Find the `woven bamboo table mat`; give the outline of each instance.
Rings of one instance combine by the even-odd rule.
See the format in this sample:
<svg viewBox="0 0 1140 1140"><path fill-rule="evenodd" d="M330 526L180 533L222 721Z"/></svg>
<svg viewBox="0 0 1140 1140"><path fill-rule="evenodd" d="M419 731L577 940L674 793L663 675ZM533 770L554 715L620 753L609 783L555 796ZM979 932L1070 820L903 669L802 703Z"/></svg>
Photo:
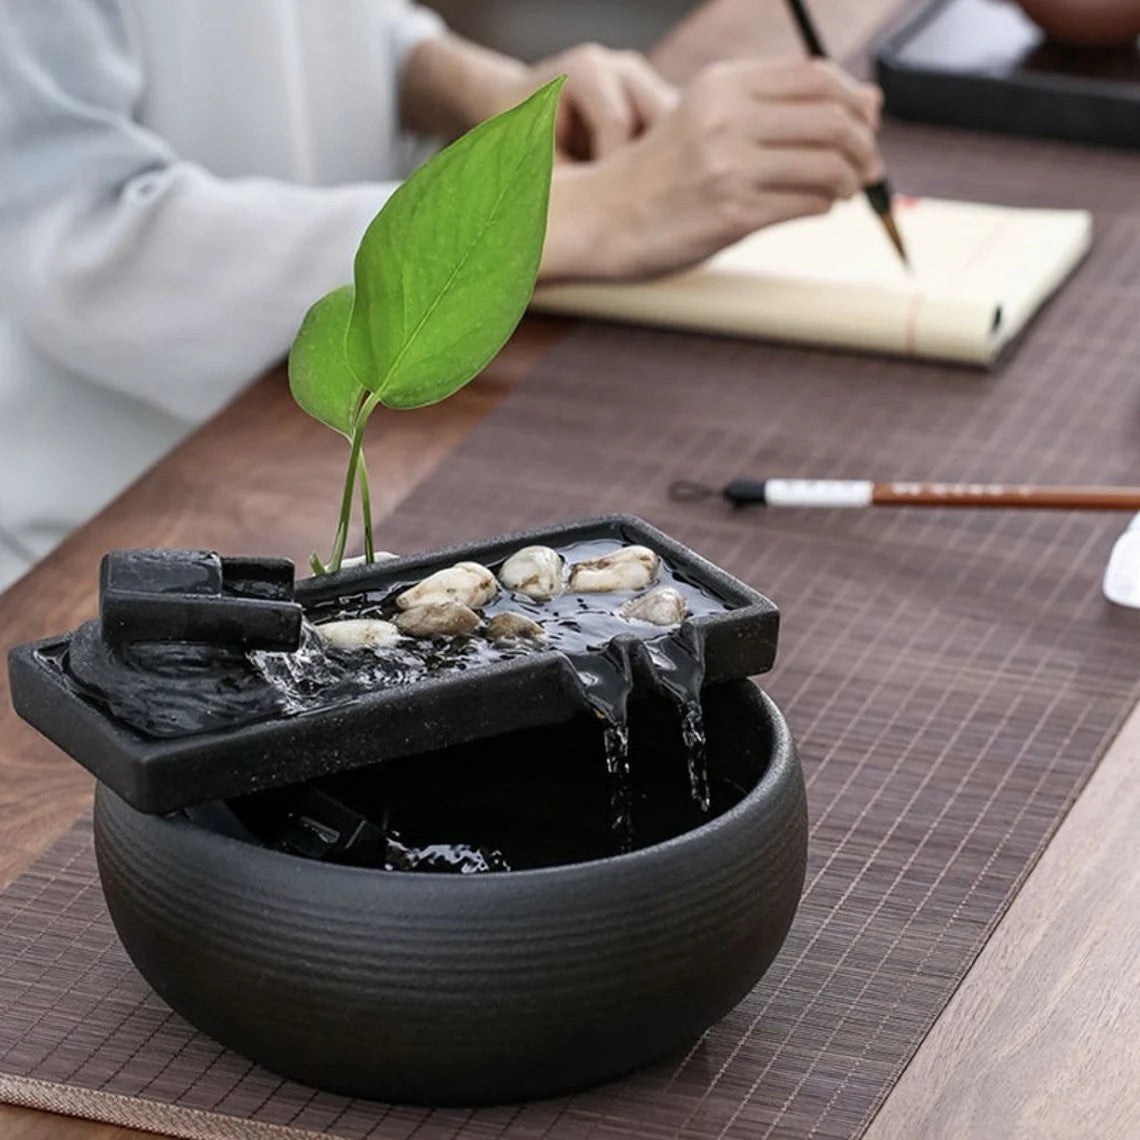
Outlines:
<svg viewBox="0 0 1140 1140"><path fill-rule="evenodd" d="M390 1140L464 1137L596 1140L858 1136L967 970L1140 692L1140 623L1100 599L1099 578L1120 519L1100 515L918 511L732 513L718 503L675 505L666 496L673 478L718 482L738 474L1004 481L1136 481L1140 407L1140 158L1076 148L891 126L887 142L896 181L908 191L1040 205L1086 205L1096 210L1097 248L996 374L617 327L581 326L543 362L538 375L508 397L382 529L382 545L409 550L560 518L610 511L639 512L775 598L785 614L780 661L767 683L797 732L809 783L812 843L806 895L785 951L752 994L686 1055L575 1098L491 1110L434 1112L347 1101L284 1082L198 1035L151 994L120 950L98 895L87 826L81 824L0 897L0 1098L192 1137L329 1135Z"/></svg>

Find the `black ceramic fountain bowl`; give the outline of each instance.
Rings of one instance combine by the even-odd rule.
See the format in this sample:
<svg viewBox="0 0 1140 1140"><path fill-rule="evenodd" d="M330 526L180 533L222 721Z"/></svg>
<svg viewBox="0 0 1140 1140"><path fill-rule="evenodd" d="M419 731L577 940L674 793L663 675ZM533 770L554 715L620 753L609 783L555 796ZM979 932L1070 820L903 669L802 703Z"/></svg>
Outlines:
<svg viewBox="0 0 1140 1140"><path fill-rule="evenodd" d="M211 813L143 814L101 784L96 795L95 840L104 891L119 936L141 973L172 1007L213 1038L287 1077L349 1095L422 1105L497 1103L560 1094L617 1076L687 1045L743 998L765 971L785 939L802 890L807 834L803 779L785 721L772 701L748 682L731 682L705 691L714 815L702 824L689 797L675 721L635 710L632 721L635 831L642 846L628 854L606 854L605 771L582 751L599 731L588 717L461 747L452 766L448 752L381 765L388 800L420 803L423 779L437 780L442 795L434 826L471 797L487 834L521 870L464 876L394 872L311 861L229 835L204 820ZM251 800L231 805L248 822Z"/></svg>

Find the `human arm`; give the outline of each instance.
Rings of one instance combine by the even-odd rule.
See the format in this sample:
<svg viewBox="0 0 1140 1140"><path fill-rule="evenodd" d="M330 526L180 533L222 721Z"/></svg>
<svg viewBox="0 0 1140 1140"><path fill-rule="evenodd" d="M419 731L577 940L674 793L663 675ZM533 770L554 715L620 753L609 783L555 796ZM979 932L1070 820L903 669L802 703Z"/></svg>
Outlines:
<svg viewBox="0 0 1140 1140"><path fill-rule="evenodd" d="M530 66L448 33L422 41L410 55L400 80L404 125L413 132L450 139L491 116L519 102L558 75L566 75L556 129L558 149L562 158L587 159L605 157L664 118L675 107L679 94L636 52L610 50L595 44L583 44Z"/></svg>

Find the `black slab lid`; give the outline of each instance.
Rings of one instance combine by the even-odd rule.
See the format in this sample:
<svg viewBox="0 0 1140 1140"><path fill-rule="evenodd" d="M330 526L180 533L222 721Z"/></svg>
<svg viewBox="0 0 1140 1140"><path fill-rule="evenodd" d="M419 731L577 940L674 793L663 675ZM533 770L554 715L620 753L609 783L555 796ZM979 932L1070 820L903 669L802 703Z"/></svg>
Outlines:
<svg viewBox="0 0 1140 1140"><path fill-rule="evenodd" d="M187 736L160 738L134 730L108 714L107 703L77 681L66 660L90 628L14 648L9 654L12 700L18 713L137 809L162 814L196 803L312 780L337 772L530 727L562 723L588 707L582 679L565 654L548 649L367 692L350 700L297 712L280 709L259 720ZM297 644L293 621L300 622L301 610L360 593L393 591L462 560L494 567L524 545L543 544L558 548L599 539L646 545L658 553L675 574L719 600L725 609L688 618L672 637L703 662L706 684L767 672L775 660L779 613L767 598L641 520L630 516L607 516L359 567L298 583L293 599L290 564L277 560L227 559L208 552L116 552L102 567L104 623L111 623L111 651L133 640L220 641L231 654L258 644L284 650ZM609 641L603 654L629 672L639 686L660 684L645 637L621 634Z"/></svg>

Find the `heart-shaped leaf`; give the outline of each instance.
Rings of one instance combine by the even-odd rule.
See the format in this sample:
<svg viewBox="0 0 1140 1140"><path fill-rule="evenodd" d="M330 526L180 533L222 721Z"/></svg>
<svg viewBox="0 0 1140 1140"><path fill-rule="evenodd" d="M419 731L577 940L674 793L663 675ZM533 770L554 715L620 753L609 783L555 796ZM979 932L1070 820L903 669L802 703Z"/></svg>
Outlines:
<svg viewBox="0 0 1140 1140"><path fill-rule="evenodd" d="M292 395L301 408L316 419L348 437L352 435L357 411L365 392L350 368L345 353L345 338L353 303L354 286L346 284L318 300L306 314L289 353L288 372Z"/></svg>
<svg viewBox="0 0 1140 1140"><path fill-rule="evenodd" d="M354 264L355 294L344 343L348 364L358 381L391 408L412 408L441 401L467 383L496 355L521 319L533 291L543 247L553 159L555 115L563 79L559 77L518 106L478 126L420 168L391 197L365 232Z"/></svg>

